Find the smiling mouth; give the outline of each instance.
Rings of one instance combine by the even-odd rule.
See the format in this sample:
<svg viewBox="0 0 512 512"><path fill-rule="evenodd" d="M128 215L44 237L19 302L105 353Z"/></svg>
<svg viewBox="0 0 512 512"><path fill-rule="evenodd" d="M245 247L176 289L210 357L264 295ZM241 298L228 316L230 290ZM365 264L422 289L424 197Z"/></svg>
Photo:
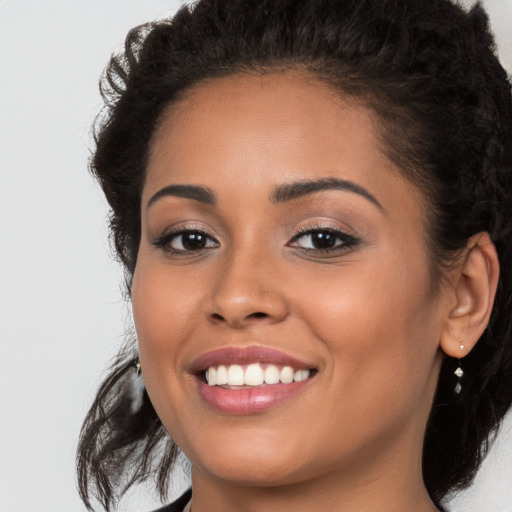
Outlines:
<svg viewBox="0 0 512 512"><path fill-rule="evenodd" d="M296 369L289 365L262 364L257 362L244 365L239 364L213 365L205 369L202 373L202 381L211 386L221 386L227 389L238 389L242 387L260 387L269 385L286 384L305 381L313 376L316 370L312 369Z"/></svg>
<svg viewBox="0 0 512 512"><path fill-rule="evenodd" d="M284 404L298 395L307 393L320 369L311 361L305 362L279 350L260 345L241 347L224 347L203 354L191 363L188 372L195 376L196 389L203 401L217 413L232 415L247 415L258 414Z"/></svg>

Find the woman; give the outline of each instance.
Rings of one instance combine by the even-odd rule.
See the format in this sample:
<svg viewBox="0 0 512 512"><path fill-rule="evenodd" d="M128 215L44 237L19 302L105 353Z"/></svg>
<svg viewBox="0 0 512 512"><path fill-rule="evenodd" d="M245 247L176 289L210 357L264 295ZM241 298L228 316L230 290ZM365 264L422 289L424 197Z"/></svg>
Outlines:
<svg viewBox="0 0 512 512"><path fill-rule="evenodd" d="M180 10L174 18L134 29L127 38L125 54L112 59L103 83L107 114L100 119L92 167L112 208L111 224L116 248L126 270L138 343L126 345L102 386L84 424L78 458L80 492L89 509L94 494L108 511L128 487L155 474L159 494L165 499L170 471L181 449L192 464L192 491L164 510L222 511L325 510L436 511L449 492L469 485L486 451L489 439L512 402L511 307L512 106L509 82L495 55L484 12L477 6L467 13L447 0L205 0Z"/></svg>

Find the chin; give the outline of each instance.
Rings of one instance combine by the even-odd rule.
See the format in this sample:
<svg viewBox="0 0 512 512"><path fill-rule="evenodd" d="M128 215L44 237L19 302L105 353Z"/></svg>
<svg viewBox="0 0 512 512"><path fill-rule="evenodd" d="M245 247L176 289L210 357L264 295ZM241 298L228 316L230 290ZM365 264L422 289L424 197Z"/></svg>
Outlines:
<svg viewBox="0 0 512 512"><path fill-rule="evenodd" d="M300 446L287 446L284 442L277 440L273 442L265 432L260 441L253 437L244 443L239 434L235 439L224 444L219 438L216 444L216 449L211 449L211 446L205 446L204 451L195 453L190 457L193 467L205 472L218 479L228 481L241 486L270 487L292 484L311 477L310 472L304 463Z"/></svg>

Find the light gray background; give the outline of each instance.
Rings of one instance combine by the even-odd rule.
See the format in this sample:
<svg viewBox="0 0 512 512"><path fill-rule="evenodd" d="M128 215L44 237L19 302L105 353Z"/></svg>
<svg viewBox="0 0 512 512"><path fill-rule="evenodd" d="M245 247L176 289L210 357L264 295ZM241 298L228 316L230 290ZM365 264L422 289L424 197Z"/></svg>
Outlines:
<svg viewBox="0 0 512 512"><path fill-rule="evenodd" d="M130 312L121 295L121 272L110 256L106 226L107 206L100 192L85 170L90 144L89 128L101 105L96 82L112 51L120 48L127 30L137 24L173 13L181 2L164 0L93 0L72 2L63 0L0 0L0 512L84 512L75 488L74 459L79 428L105 367L123 338L124 322ZM452 512L512 512L512 418L510 414L497 442L471 490L458 496L450 505ZM502 59L508 70L512 69L512 0L486 0L486 5L498 38ZM120 511L151 510L157 503L142 489L123 502Z"/></svg>

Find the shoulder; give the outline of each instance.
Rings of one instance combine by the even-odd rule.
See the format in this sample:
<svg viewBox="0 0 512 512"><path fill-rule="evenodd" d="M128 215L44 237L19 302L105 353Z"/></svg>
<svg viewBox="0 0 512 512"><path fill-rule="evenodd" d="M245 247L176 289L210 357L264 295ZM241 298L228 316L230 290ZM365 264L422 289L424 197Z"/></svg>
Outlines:
<svg viewBox="0 0 512 512"><path fill-rule="evenodd" d="M172 503L164 507L154 511L155 512L183 512L183 510L191 498L192 493L191 489L187 490L182 496Z"/></svg>

